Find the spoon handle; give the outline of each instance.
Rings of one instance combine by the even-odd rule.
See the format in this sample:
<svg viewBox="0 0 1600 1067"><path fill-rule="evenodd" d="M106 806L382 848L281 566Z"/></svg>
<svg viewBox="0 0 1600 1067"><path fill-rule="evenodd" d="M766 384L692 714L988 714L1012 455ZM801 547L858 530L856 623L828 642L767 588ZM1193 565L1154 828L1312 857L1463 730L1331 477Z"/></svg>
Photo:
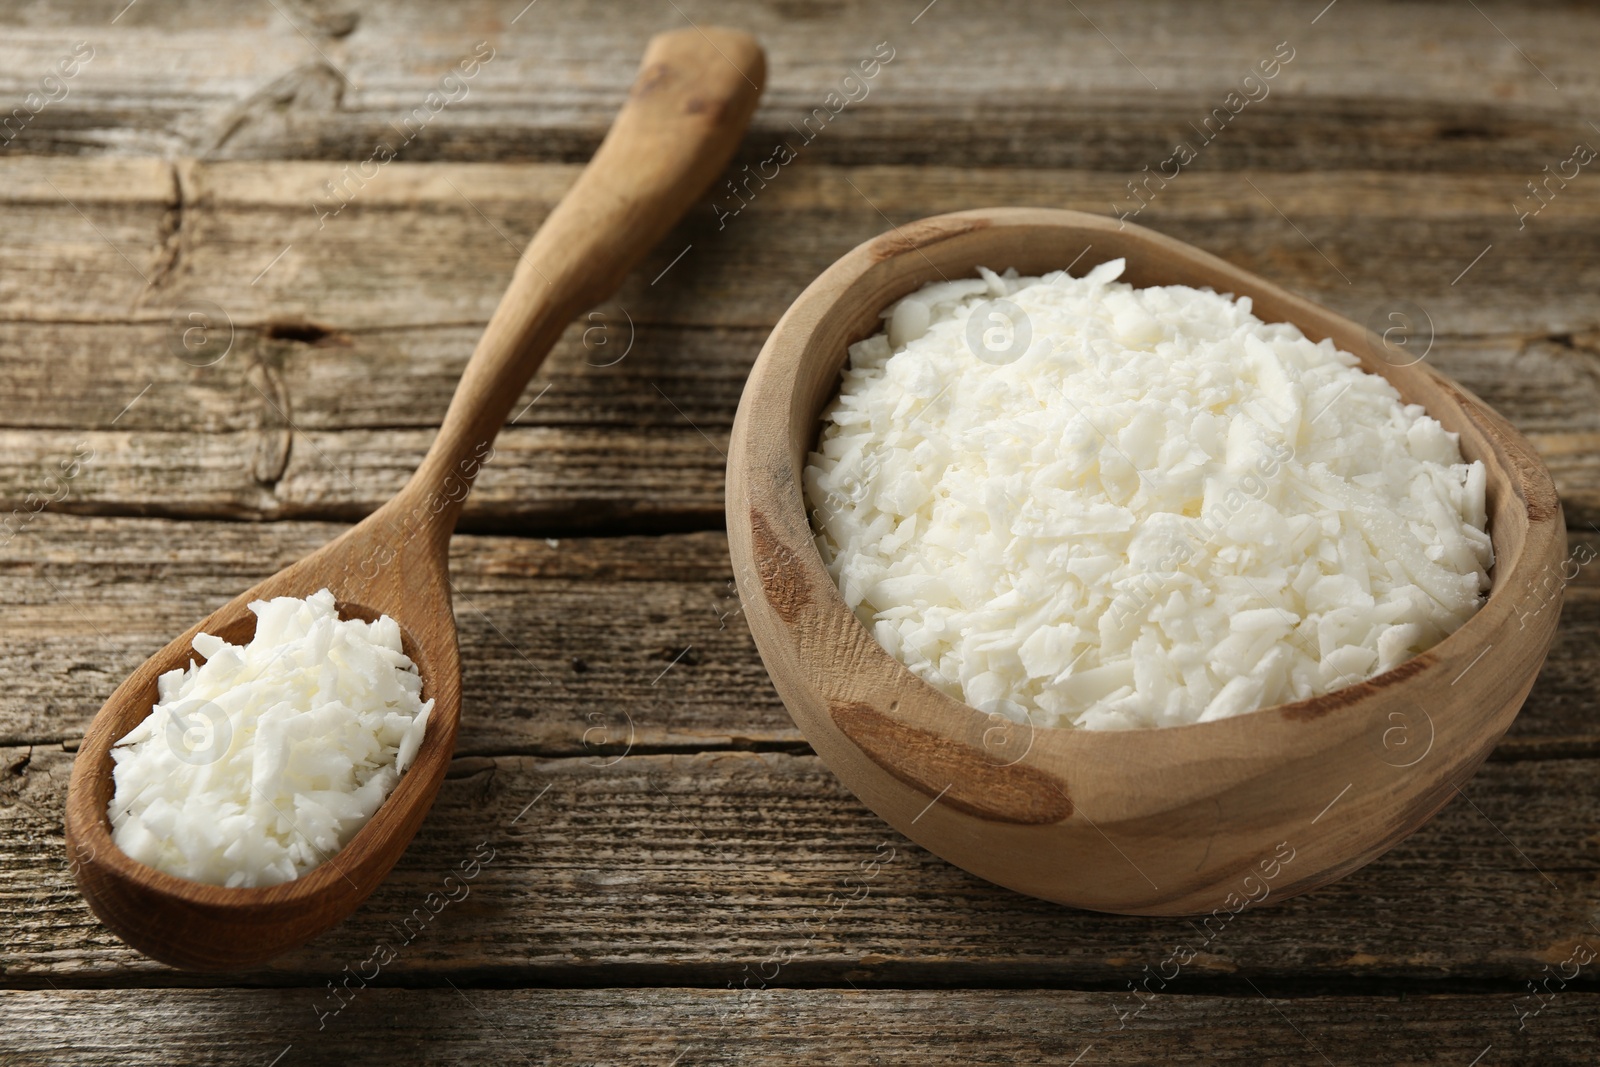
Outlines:
<svg viewBox="0 0 1600 1067"><path fill-rule="evenodd" d="M612 296L630 270L665 235L729 162L755 109L765 77L765 56L754 38L741 32L709 26L664 33L651 38L630 95L591 161L530 242L461 379L434 444L401 496L430 496L436 529L448 536L476 474L512 405L573 317Z"/></svg>

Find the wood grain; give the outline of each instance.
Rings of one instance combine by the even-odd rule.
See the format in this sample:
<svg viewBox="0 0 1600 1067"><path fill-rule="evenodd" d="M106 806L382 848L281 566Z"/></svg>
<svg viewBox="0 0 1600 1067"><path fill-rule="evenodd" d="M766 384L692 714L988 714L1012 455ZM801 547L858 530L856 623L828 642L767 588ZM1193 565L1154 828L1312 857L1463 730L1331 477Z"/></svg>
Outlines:
<svg viewBox="0 0 1600 1067"><path fill-rule="evenodd" d="M997 892L917 852L886 894L853 903L774 982L829 982L841 990L764 992L745 1007L737 1043L721 1042L726 988L805 940L794 935L887 834L812 761L769 753L644 758L644 751L774 748L804 753L735 613L722 534L634 535L720 527L723 454L740 385L768 328L814 273L865 236L932 212L1005 202L1107 211L1281 39L1298 49L1282 77L1138 217L1362 320L1410 298L1435 318L1434 363L1505 413L1535 442L1559 484L1575 544L1600 517L1600 319L1593 259L1600 204L1586 174L1519 232L1513 204L1529 180L1568 156L1600 109L1600 20L1581 10L1344 0L1322 15L1274 4L1022 5L699 0L467 6L452 20L427 3L133 4L67 3L0 10L0 93L15 107L76 39L94 42L96 57L0 160L0 516L10 514L82 440L97 458L56 509L130 519L41 514L0 547L0 742L23 742L1 772L6 982L44 988L4 995L0 1062L271 1062L361 1062L377 1039L417 1060L672 1061L682 1032L705 1038L684 1061L946 1058L1072 1062L1080 1029L1112 1025L1103 992L849 990L888 973L904 984L1069 984L1090 973L1119 990L1190 931L1150 920L1093 920ZM626 307L636 344L620 364L574 328L523 395L463 519L463 528L562 538L456 537L466 716L445 806L401 864L405 888L372 903L289 971L239 980L315 984L316 989L53 991L58 985L168 982L90 922L61 863L57 792L70 744L118 678L190 621L341 530L329 522L193 520L356 520L394 492L424 451L522 245L594 150L628 86L613 59L687 18L754 28L770 52L773 86L738 157L755 168L880 40L897 50L874 84L722 229L708 203L673 234L605 316L614 340ZM1139 1017L1137 1040L1099 1042L1086 1062L1319 1062L1285 1018L1337 1062L1443 1062L1579 1062L1592 1061L1591 995L1569 991L1518 1034L1513 999L1582 937L1594 886L1592 758L1600 755L1600 589L1592 565L1571 585L1556 646L1525 711L1468 794L1558 886L1543 882L1473 808L1457 801L1424 833L1348 883L1240 920L1194 970L1229 995L1166 1001ZM561 797L563 814L516 858L406 951L406 983L448 973L461 991L373 989L320 1034L307 999L413 909L459 846L555 784L512 830ZM480 39L497 57L347 208L319 231L311 197L371 152ZM215 367L191 368L172 354L172 313L197 298L234 314L237 347ZM711 989L520 990L481 987L519 981L601 985L688 980ZM629 795L644 768L686 808L680 821ZM1265 1003L1236 974L1269 991L1327 981L1336 995ZM580 791L578 772L631 776L632 785ZM1468 972L1461 996L1411 995ZM1356 995L1375 981L1405 985L1400 999ZM601 770L631 724L635 754Z"/></svg>
<svg viewBox="0 0 1600 1067"><path fill-rule="evenodd" d="M280 7L139 3L112 26L103 5L75 0L42 19L23 9L5 15L4 97L23 97L75 39L100 48L63 99L36 115L17 142L31 153L361 159L439 84L440 73L484 39L498 49L494 61L406 149L407 160L568 160L588 159L627 90L628 77L607 60L638 54L649 34L694 23L739 25L758 35L771 53L773 88L749 138L752 161L804 119L880 41L897 49L866 95L836 118L805 152L832 162L929 164L950 161L1131 171L1157 163L1282 40L1297 50L1264 99L1243 111L1198 166L1308 171L1339 167L1470 171L1563 159L1600 102L1590 57L1600 42L1600 27L1566 9L1528 10L1506 0L1479 3L1487 18L1454 6L1345 0L1323 17L1260 0L1214 8L1170 0L1126 10L1115 4L1041 5L1015 0L970 7L945 3L922 15L927 0L874 4L693 0L674 9L648 0L576 3L520 14L521 5L479 4L448 20L422 0L364 8L284 3Z"/></svg>
<svg viewBox="0 0 1600 1067"><path fill-rule="evenodd" d="M1274 997L1160 996L1124 1031L1115 1028L1128 994L1047 990L782 989L743 999L735 991L704 989L406 989L364 988L319 1030L315 990L40 991L0 993L0 1009L14 1025L8 1044L33 1065L120 1063L132 1067L187 1061L256 1067L285 1052L284 1063L359 1062L376 1046L401 1051L414 1063L496 1062L645 1064L726 1064L743 1063L868 1065L889 1062L1036 1063L1134 1065L1300 1065L1317 1062L1411 1065L1466 1064L1492 1046L1493 1063L1592 1064L1594 993L1566 992L1519 1033L1511 995Z"/></svg>
<svg viewBox="0 0 1600 1067"><path fill-rule="evenodd" d="M719 532L658 537L572 538L455 537L451 560L463 654L465 715L457 748L462 754L582 754L632 724L636 745L648 749L796 743L800 738L760 665L734 592L725 539ZM59 743L80 737L93 711L123 676L189 622L339 533L338 525L305 523L237 524L57 516L46 512L0 548L0 669L13 682L0 697L0 743ZM1590 564L1567 588L1561 629L1544 672L1500 751L1503 758L1600 752L1592 709L1600 696L1600 667L1592 653L1600 634L1600 565ZM1600 551L1600 534L1571 540Z"/></svg>
<svg viewBox="0 0 1600 1067"><path fill-rule="evenodd" d="M12 159L0 163L0 189L13 225L0 254L0 364L13 388L0 397L0 505L14 506L83 441L97 458L60 508L88 513L240 518L360 518L395 493L429 446L451 391L524 239L570 183L576 168L544 165L422 166L393 163L320 232L310 203L329 168L312 163L173 165L153 161ZM726 438L742 383L767 328L815 273L856 242L898 220L986 201L1108 209L1114 179L1084 172L820 167L801 159L720 233L706 210L667 239L616 300L567 330L548 366L524 392L465 515L466 529L558 532L718 525ZM1334 174L1187 175L1140 217L1366 323L1402 309L1435 334L1428 359L1509 416L1546 456L1575 527L1600 521L1600 315L1590 295L1600 283L1588 251L1600 237L1600 186L1573 185L1520 235L1507 200L1517 176ZM185 363L172 318L209 300L232 325L232 348L213 366ZM1493 237L1497 246L1456 285L1449 284ZM1318 248L1352 279L1347 287Z"/></svg>
<svg viewBox="0 0 1600 1067"><path fill-rule="evenodd" d="M330 164L44 159L18 156L0 162L5 207L16 215L0 254L0 293L11 316L37 320L164 322L184 300L211 299L239 326L310 320L339 330L486 322L526 240L576 177L578 167L553 164L388 164L350 196L339 216L318 218L339 168ZM1304 173L1246 171L1181 173L1133 220L1198 246L1359 320L1408 299L1425 308L1438 334L1569 334L1597 330L1600 319L1587 295L1600 273L1587 252L1600 226L1600 186L1573 181L1521 229L1514 204L1531 176L1518 171L1460 174L1323 171ZM1107 215L1133 207L1123 174L1080 170L826 165L801 157L751 196L736 216L710 201L702 202L652 252L616 297L636 323L769 327L805 285L844 251L896 224L944 212L1000 205L1068 208ZM1466 271L1490 242L1494 250Z"/></svg>
<svg viewBox="0 0 1600 1067"><path fill-rule="evenodd" d="M210 976L172 971L129 950L93 918L74 889L62 845L59 817L71 754L44 745L4 751L0 819L0 906L12 920L0 957L3 985L39 988L58 985L309 985L319 988L388 939L399 955L383 972L398 982L457 980L503 984L692 984L710 987L854 983L1028 986L1094 982L1121 991L1181 945L1197 951L1183 976L1209 980L1496 982L1517 991L1581 943L1600 945L1590 920L1600 861L1590 828L1600 816L1600 760L1570 759L1487 764L1437 819L1361 872L1308 895L1264 904L1204 928L1186 919L1109 917L1024 898L973 877L911 844L859 804L814 756L748 752L559 758L469 757L455 760L433 810L402 860L367 903L338 928L259 970ZM442 882L482 844L494 853L465 895ZM447 890L460 898L442 907L427 894Z"/></svg>
<svg viewBox="0 0 1600 1067"><path fill-rule="evenodd" d="M631 730L635 745L651 750L796 743L800 740L756 656L733 589L725 540L719 532L673 536L556 540L461 536L453 540L450 564L463 659L464 715L457 751L463 754L585 754L624 745ZM0 743L58 743L81 736L91 716L122 677L170 639L244 589L343 532L338 525L301 523L245 524L78 518L43 514L0 550L0 671L12 682L0 697Z"/></svg>
<svg viewBox="0 0 1600 1067"><path fill-rule="evenodd" d="M460 754L580 755L616 747L630 728L638 749L709 749L803 743L760 664L735 594L725 537L711 532L680 535L553 539L458 535L452 543L451 565L463 656L464 714L458 745ZM0 744L69 742L81 735L92 713L121 678L181 629L257 581L336 536L341 526L315 523L219 523L59 516L45 512L0 548L0 673L11 681L0 697ZM1593 709L1600 698L1600 565L1584 566L1566 590L1561 627L1544 672L1499 752L1500 758L1600 754ZM1600 535L1573 533L1572 544L1600 551Z"/></svg>

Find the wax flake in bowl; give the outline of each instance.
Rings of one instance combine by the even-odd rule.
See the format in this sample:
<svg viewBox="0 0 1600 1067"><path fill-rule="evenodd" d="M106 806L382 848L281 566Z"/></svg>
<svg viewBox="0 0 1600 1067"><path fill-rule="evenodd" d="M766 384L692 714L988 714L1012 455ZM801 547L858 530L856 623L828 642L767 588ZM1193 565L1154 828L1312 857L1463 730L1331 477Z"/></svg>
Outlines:
<svg viewBox="0 0 1600 1067"><path fill-rule="evenodd" d="M1248 300L1182 286L1136 288L1118 281L1124 262L1115 259L1076 279L1061 271L1037 279L995 274L931 284L885 310L885 331L856 344L804 475L820 552L849 606L888 651L933 686L978 708L1045 725L1111 729L1204 722L1329 692L1380 673L1438 642L1479 609L1493 559L1487 528L1485 468L1462 460L1456 436L1330 341L1311 342L1292 324L1261 322Z"/></svg>

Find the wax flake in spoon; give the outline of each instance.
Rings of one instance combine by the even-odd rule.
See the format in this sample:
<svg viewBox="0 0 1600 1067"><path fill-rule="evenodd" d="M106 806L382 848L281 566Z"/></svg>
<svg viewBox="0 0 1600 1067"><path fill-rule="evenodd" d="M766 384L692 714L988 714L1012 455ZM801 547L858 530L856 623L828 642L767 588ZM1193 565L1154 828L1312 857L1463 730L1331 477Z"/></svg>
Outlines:
<svg viewBox="0 0 1600 1067"><path fill-rule="evenodd" d="M202 632L192 646L206 661L162 674L153 712L112 747L115 789L109 811L115 844L131 857L172 875L229 887L267 886L293 880L316 867L342 848L383 802L418 752L434 702L421 700L422 679L402 648L399 624L386 615L373 622L339 619L332 593L324 589L304 599L285 597L249 604L258 621L254 638L242 647Z"/></svg>

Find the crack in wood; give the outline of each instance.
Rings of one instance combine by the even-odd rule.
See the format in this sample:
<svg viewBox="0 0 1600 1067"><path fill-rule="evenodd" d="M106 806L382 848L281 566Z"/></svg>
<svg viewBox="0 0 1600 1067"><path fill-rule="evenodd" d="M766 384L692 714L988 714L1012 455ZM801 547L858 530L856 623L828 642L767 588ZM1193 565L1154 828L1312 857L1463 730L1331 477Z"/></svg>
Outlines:
<svg viewBox="0 0 1600 1067"><path fill-rule="evenodd" d="M269 340L255 349L247 375L249 381L259 395L258 435L251 462L251 474L257 484L269 491L274 490L286 473L291 457L294 435L290 394L281 369L285 354L278 345ZM275 498L270 510L276 510Z"/></svg>
<svg viewBox="0 0 1600 1067"><path fill-rule="evenodd" d="M189 207L193 198L194 160L178 160L169 165L173 193L160 222L159 241L154 264L148 273L147 287L139 293L135 307L143 307L151 295L165 288L169 280L175 277L183 264L186 246L193 238Z"/></svg>

